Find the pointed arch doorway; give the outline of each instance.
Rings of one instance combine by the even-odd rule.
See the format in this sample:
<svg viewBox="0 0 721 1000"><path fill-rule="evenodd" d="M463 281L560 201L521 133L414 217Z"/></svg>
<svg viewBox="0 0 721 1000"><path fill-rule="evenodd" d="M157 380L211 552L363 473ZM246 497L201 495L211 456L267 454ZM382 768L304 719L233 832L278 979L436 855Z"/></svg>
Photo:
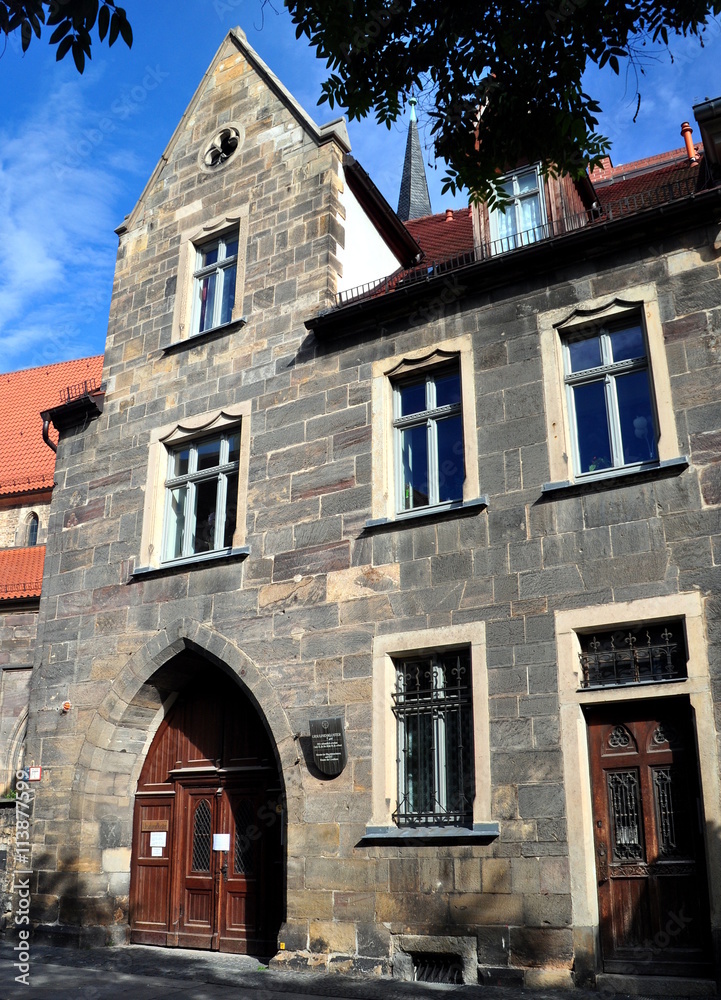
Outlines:
<svg viewBox="0 0 721 1000"><path fill-rule="evenodd" d="M203 662L203 680L191 682L175 702L153 740L141 772L135 797L130 896L131 942L262 955L275 954L282 915L283 882L282 873L283 787L270 738L254 706L230 678Z"/></svg>

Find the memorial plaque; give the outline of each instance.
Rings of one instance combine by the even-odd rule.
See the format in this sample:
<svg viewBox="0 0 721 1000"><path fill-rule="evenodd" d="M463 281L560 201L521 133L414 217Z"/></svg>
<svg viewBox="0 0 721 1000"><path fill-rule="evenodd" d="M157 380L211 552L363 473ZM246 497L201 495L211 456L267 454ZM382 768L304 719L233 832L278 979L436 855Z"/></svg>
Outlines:
<svg viewBox="0 0 721 1000"><path fill-rule="evenodd" d="M342 718L333 718L320 720L310 720L309 724L312 746L313 759L316 766L322 773L331 776L337 776L343 771L347 758Z"/></svg>

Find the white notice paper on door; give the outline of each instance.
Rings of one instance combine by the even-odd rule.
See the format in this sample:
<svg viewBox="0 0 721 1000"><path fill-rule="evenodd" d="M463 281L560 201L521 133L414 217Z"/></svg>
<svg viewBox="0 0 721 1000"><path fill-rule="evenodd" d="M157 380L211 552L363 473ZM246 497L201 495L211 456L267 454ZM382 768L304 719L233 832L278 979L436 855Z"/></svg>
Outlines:
<svg viewBox="0 0 721 1000"><path fill-rule="evenodd" d="M150 848L158 847L161 848L166 846L166 840L167 836L166 832L150 832Z"/></svg>
<svg viewBox="0 0 721 1000"><path fill-rule="evenodd" d="M163 853L162 847L151 847L151 857L162 857Z"/></svg>
<svg viewBox="0 0 721 1000"><path fill-rule="evenodd" d="M213 835L213 850L218 852L223 851L229 851L230 847L230 834L224 833Z"/></svg>

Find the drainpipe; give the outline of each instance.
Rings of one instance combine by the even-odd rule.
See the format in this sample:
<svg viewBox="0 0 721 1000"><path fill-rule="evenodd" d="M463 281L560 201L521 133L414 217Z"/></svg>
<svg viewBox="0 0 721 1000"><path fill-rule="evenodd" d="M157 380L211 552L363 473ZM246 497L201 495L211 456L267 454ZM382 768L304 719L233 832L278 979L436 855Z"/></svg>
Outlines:
<svg viewBox="0 0 721 1000"><path fill-rule="evenodd" d="M49 437L49 429L51 418L49 414L45 413L41 414L43 418L43 422L42 437L47 446L55 453L57 453L57 447Z"/></svg>

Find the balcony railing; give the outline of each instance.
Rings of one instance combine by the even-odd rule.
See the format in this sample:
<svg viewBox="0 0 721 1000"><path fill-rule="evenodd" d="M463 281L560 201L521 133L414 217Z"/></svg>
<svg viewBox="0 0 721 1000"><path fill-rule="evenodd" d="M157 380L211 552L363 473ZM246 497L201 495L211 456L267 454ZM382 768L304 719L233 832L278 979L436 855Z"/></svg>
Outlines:
<svg viewBox="0 0 721 1000"><path fill-rule="evenodd" d="M463 253L426 262L383 278L337 293L337 305L341 306L381 296L397 289L409 287L427 281L432 278L474 264L511 253L523 252L536 243L562 237L582 229L603 223L610 223L637 213L689 197L696 192L696 177L681 180L646 191L639 192L614 201L604 201L603 205L585 212L553 220L528 230L486 242Z"/></svg>

